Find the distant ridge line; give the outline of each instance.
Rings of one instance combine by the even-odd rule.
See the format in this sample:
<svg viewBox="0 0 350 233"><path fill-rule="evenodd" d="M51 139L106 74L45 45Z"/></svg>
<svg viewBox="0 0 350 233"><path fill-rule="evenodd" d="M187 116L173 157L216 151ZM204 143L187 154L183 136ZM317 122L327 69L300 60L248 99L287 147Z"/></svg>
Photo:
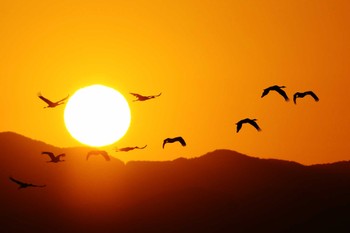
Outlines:
<svg viewBox="0 0 350 233"><path fill-rule="evenodd" d="M164 163L171 163L188 162L215 158L216 160L220 160L220 158L230 158L255 161L263 161L271 163L288 164L292 164L296 166L300 166L313 167L315 168L324 166L327 167L341 167L345 169L348 168L350 169L350 160L344 161L339 161L328 163L320 164L322 163L317 164L305 165L295 161L288 160L284 160L272 158L266 158L256 157L248 155L229 149L216 149L205 154L189 158L180 157L172 160L166 160L162 161L156 160L132 160L125 163L125 165L132 165L141 163L145 164ZM0 133L0 147L2 142L8 144L9 140L13 141L17 140L19 144L20 142L28 144L28 143L34 143L39 143L44 145L50 147L58 149L87 149L91 148L87 146L69 147L60 147L44 142L40 140L31 138L27 136L11 131L4 131ZM16 143L15 141L11 143Z"/></svg>

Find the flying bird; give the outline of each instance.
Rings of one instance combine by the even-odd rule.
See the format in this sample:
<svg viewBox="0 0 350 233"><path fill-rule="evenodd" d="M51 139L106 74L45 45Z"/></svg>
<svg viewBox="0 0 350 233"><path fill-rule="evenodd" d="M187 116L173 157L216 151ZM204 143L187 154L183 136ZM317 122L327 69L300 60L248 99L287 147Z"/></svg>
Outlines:
<svg viewBox="0 0 350 233"><path fill-rule="evenodd" d="M51 162L56 163L65 161L66 160L62 160L59 158L64 157L65 157L65 154L63 153L56 156L51 152L43 152L40 154L45 154L49 156L51 160L52 161L48 161L46 162Z"/></svg>
<svg viewBox="0 0 350 233"><path fill-rule="evenodd" d="M285 100L285 101L289 101L289 99L286 93L282 88L285 88L285 86L281 86L275 85L273 86L271 86L265 89L264 90L261 97L262 98L267 95L270 91L275 91L279 93Z"/></svg>
<svg viewBox="0 0 350 233"><path fill-rule="evenodd" d="M66 97L56 102L53 102L41 95L41 93L38 93L38 97L42 100L48 104L49 105L43 108L53 108L58 106L59 105L64 104L64 101L68 99L69 97L69 95Z"/></svg>
<svg viewBox="0 0 350 233"><path fill-rule="evenodd" d="M137 99L132 101L144 101L158 97L162 94L163 93L161 93L157 95L145 96L135 93L130 93L130 94L135 96Z"/></svg>
<svg viewBox="0 0 350 233"><path fill-rule="evenodd" d="M95 155L102 155L106 161L110 161L110 157L106 151L102 150L93 150L89 152L88 153L86 159L87 160L88 160L90 156Z"/></svg>
<svg viewBox="0 0 350 233"><path fill-rule="evenodd" d="M254 127L259 131L261 131L261 130L257 123L256 124L257 119L253 119L247 118L246 119L240 120L240 121L236 123L237 127L237 133L239 132L242 127L242 125L248 123L252 125Z"/></svg>
<svg viewBox="0 0 350 233"><path fill-rule="evenodd" d="M319 100L318 96L313 92L311 91L308 91L304 92L296 92L293 97L293 100L296 105L296 99L298 98L302 98L306 96L307 95L309 95L314 98L315 101L319 101Z"/></svg>
<svg viewBox="0 0 350 233"><path fill-rule="evenodd" d="M146 145L143 147L137 147L139 146L131 147L117 148L116 147L116 152L127 152L131 150L138 149L143 149L148 146Z"/></svg>
<svg viewBox="0 0 350 233"><path fill-rule="evenodd" d="M13 178L14 177L9 177L10 180L15 183L19 185L19 186L18 190L19 189L30 187L44 187L47 185L37 185L29 183L22 182Z"/></svg>
<svg viewBox="0 0 350 233"><path fill-rule="evenodd" d="M163 142L163 146L162 146L164 150L164 148L165 144L168 143L180 142L182 146L186 146L186 142L185 141L182 137L178 136L180 137L170 138L166 138Z"/></svg>

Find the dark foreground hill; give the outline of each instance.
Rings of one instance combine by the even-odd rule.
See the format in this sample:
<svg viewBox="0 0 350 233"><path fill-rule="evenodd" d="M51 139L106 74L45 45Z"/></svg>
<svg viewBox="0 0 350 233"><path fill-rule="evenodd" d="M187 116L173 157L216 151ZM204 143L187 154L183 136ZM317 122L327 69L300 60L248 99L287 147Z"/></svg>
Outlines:
<svg viewBox="0 0 350 233"><path fill-rule="evenodd" d="M86 161L86 154L90 148L59 148L12 133L0 133L0 146L1 150L0 161L0 232L226 232L350 232L350 162L344 162L322 165L304 166L298 163L278 160L253 158L230 150L217 150L197 158L189 159L180 158L173 161L161 162L130 162L125 165L117 159L107 162L97 156ZM47 184L46 188L34 188L17 190L17 186L8 179L10 175L19 179L37 184ZM41 151L52 151L56 153L66 153L66 161L58 164L47 163L48 158L41 154Z"/></svg>

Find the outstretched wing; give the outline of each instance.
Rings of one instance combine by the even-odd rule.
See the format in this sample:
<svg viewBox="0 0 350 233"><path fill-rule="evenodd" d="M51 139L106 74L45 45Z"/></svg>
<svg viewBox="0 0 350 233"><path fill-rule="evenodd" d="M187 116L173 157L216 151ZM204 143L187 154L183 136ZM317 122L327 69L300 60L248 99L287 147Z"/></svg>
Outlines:
<svg viewBox="0 0 350 233"><path fill-rule="evenodd" d="M182 146L186 146L186 144L185 140L181 137L177 137L176 140L180 142Z"/></svg>
<svg viewBox="0 0 350 233"><path fill-rule="evenodd" d="M259 131L261 131L261 129L255 121L250 121L249 123Z"/></svg>
<svg viewBox="0 0 350 233"><path fill-rule="evenodd" d="M133 95L138 98L143 98L146 97L139 94L135 93L131 93L129 94Z"/></svg>
<svg viewBox="0 0 350 233"><path fill-rule="evenodd" d="M147 147L147 145L143 146L145 147L134 147L138 149L143 149Z"/></svg>
<svg viewBox="0 0 350 233"><path fill-rule="evenodd" d="M150 96L148 97L152 98L159 97L162 93L159 93L161 94Z"/></svg>
<svg viewBox="0 0 350 233"><path fill-rule="evenodd" d="M319 99L317 95L313 92L311 91L307 91L309 92L304 93L310 95L314 98L315 101L319 101Z"/></svg>
<svg viewBox="0 0 350 233"><path fill-rule="evenodd" d="M289 99L285 91L280 88L279 88L275 90L277 91L277 92L284 97L285 101L289 101Z"/></svg>
<svg viewBox="0 0 350 233"><path fill-rule="evenodd" d="M24 185L27 184L22 182L18 180L17 180L12 177L9 177L9 179L19 185Z"/></svg>
<svg viewBox="0 0 350 233"><path fill-rule="evenodd" d="M86 159L87 161L91 155L98 155L98 154L102 155L105 159L106 161L110 161L110 158L106 151L95 150L91 150L93 151L88 152Z"/></svg>
<svg viewBox="0 0 350 233"><path fill-rule="evenodd" d="M107 152L105 151L100 151L100 154L104 157L106 161L110 161L110 158Z"/></svg>
<svg viewBox="0 0 350 233"><path fill-rule="evenodd" d="M88 158L94 153L91 153L91 151L87 153L86 160L90 159Z"/></svg>
<svg viewBox="0 0 350 233"><path fill-rule="evenodd" d="M242 122L241 121L237 123L236 122L237 127L236 132L238 133L242 127Z"/></svg>
<svg viewBox="0 0 350 233"><path fill-rule="evenodd" d="M262 98L268 94L270 90L271 89L268 88L264 89L264 90L261 97Z"/></svg>
<svg viewBox="0 0 350 233"><path fill-rule="evenodd" d="M56 102L56 103L60 103L68 99L69 98L69 94L68 96Z"/></svg>
<svg viewBox="0 0 350 233"><path fill-rule="evenodd" d="M164 147L168 140L166 139L164 139L162 147L164 150Z"/></svg>
<svg viewBox="0 0 350 233"><path fill-rule="evenodd" d="M44 154L48 155L51 159L51 160L55 159L55 157L53 153L51 152L42 152L42 154Z"/></svg>
<svg viewBox="0 0 350 233"><path fill-rule="evenodd" d="M293 96L293 100L294 104L296 104L296 100L298 97L298 93L295 93Z"/></svg>
<svg viewBox="0 0 350 233"><path fill-rule="evenodd" d="M49 105L54 104L54 103L43 96L42 96L40 92L38 93L38 97Z"/></svg>
<svg viewBox="0 0 350 233"><path fill-rule="evenodd" d="M67 155L64 153L57 155L58 159L60 157L65 157Z"/></svg>
<svg viewBox="0 0 350 233"><path fill-rule="evenodd" d="M99 151L93 150L91 152L90 150L87 154L86 160L88 160L91 155L95 155L99 154Z"/></svg>

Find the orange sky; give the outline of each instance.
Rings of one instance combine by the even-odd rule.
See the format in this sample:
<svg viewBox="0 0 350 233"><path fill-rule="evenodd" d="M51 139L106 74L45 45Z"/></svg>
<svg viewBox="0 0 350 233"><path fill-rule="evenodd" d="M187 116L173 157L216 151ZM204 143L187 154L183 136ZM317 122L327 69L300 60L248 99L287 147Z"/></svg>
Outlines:
<svg viewBox="0 0 350 233"><path fill-rule="evenodd" d="M0 124L0 131L12 131L61 147L81 146L69 134L64 126L63 117L64 105L54 109L43 109L44 103L37 98L38 91L52 99L60 99L82 87L92 84L104 84L119 90L130 103L132 118L131 126L126 136L114 145L105 149L123 160L171 160L180 156L194 157L219 148L231 149L253 156L293 160L306 164L348 160L350 124L349 94L350 60L350 4L348 0L270 1L108 1L86 0L34 1L6 0L0 3L0 63L1 91L0 106L2 113ZM296 107L292 102L286 103L274 93L261 99L262 89L274 84L285 85L287 93L291 96L297 91L313 90L321 99L317 104L308 98L301 100ZM259 133L250 127L244 128L239 134L235 134L235 122L246 117L257 118L263 131ZM164 151L161 146L164 138L182 135L189 145L185 148L170 144ZM161 97L145 102L133 102L129 91L149 95L163 93ZM126 153L112 153L114 147L141 146L146 144L147 148Z"/></svg>

